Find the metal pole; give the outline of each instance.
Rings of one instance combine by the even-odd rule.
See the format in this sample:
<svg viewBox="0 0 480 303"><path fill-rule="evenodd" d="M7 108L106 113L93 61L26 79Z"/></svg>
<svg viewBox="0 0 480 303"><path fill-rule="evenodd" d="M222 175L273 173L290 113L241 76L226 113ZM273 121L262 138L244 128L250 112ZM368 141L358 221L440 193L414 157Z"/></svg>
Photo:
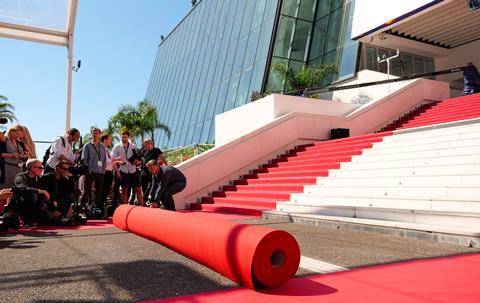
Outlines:
<svg viewBox="0 0 480 303"><path fill-rule="evenodd" d="M69 39L67 47L67 86L66 107L66 130L67 132L70 128L71 118L71 106L72 84L72 72L73 50L73 40L71 36L69 36Z"/></svg>

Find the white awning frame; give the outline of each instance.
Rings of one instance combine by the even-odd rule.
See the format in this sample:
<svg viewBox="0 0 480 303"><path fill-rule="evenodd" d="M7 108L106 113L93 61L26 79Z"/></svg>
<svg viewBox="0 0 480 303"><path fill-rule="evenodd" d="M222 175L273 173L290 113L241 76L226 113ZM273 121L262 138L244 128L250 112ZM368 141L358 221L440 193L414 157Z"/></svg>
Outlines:
<svg viewBox="0 0 480 303"><path fill-rule="evenodd" d="M0 22L0 37L22 40L40 43L65 47L67 48L67 80L66 113L66 129L70 129L71 105L72 78L74 30L75 26L76 15L78 4L78 0L68 0L66 15L65 31L37 26L32 26L20 24L4 22Z"/></svg>

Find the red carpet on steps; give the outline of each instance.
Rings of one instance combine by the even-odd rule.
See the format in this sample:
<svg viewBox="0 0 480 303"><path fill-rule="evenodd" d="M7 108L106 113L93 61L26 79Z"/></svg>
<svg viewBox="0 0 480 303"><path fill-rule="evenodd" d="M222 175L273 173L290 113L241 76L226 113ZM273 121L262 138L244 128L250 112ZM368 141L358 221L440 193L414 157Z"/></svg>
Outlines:
<svg viewBox="0 0 480 303"><path fill-rule="evenodd" d="M384 303L400 302L405 303L432 302L459 303L480 302L480 254L471 254L452 257L405 262L393 264L361 268L348 271L322 275L316 275L292 280L281 288L259 292L244 288L239 288L180 297L174 297L161 300L143 302L156 303L174 303L193 302L197 303L230 302L252 303L263 302L288 303L328 302L349 303L353 302Z"/></svg>
<svg viewBox="0 0 480 303"><path fill-rule="evenodd" d="M203 197L200 203L190 203L191 210L199 210L212 213L227 213L260 217L263 210L275 209L277 201L289 201L291 192L302 192L304 185L315 184L317 177L328 176L329 170L339 168L341 163L351 161L352 156L362 154L363 150L373 147L373 143L382 141L383 137L391 135L391 132L379 133L322 142L300 146L282 155L239 179L234 181L232 185L223 186L222 190L213 192L211 197Z"/></svg>
<svg viewBox="0 0 480 303"><path fill-rule="evenodd" d="M427 104L421 106L382 129L382 131L393 131L393 130L410 128L442 123L450 122L480 117L480 93L471 95L447 99L440 102Z"/></svg>

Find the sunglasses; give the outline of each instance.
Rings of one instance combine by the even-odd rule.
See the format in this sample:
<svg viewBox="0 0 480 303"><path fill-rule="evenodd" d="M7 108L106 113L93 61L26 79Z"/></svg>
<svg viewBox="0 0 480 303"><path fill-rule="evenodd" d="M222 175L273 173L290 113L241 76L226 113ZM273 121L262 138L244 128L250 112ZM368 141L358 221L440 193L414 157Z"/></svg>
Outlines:
<svg viewBox="0 0 480 303"><path fill-rule="evenodd" d="M68 170L69 168L67 167L63 167L59 166L58 168L62 170Z"/></svg>
<svg viewBox="0 0 480 303"><path fill-rule="evenodd" d="M42 169L45 167L41 166L36 166L33 168Z"/></svg>

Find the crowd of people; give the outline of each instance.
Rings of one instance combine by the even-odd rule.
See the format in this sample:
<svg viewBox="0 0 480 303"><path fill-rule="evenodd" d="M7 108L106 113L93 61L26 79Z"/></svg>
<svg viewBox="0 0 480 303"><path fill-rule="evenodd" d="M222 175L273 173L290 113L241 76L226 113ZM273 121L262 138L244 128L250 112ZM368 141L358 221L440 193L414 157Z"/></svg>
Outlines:
<svg viewBox="0 0 480 303"><path fill-rule="evenodd" d="M121 132L121 142L112 148L113 137L109 134L102 134L99 128L91 128L91 140L81 148L74 150L74 145L81 137L78 129L72 128L63 136L57 137L47 150L42 160L37 157L34 143L27 128L21 125L13 125L4 134L0 132L0 203L6 204L3 211L3 222L4 228L18 227L21 219L25 227L34 226L38 224L75 224L84 223L89 217L106 219L118 204L130 203L153 208L164 208L171 211L176 211L173 195L183 190L186 185L186 178L176 167L169 166L161 150L154 145L154 141L150 138L143 141L143 145L140 149L131 141L129 131Z"/></svg>

